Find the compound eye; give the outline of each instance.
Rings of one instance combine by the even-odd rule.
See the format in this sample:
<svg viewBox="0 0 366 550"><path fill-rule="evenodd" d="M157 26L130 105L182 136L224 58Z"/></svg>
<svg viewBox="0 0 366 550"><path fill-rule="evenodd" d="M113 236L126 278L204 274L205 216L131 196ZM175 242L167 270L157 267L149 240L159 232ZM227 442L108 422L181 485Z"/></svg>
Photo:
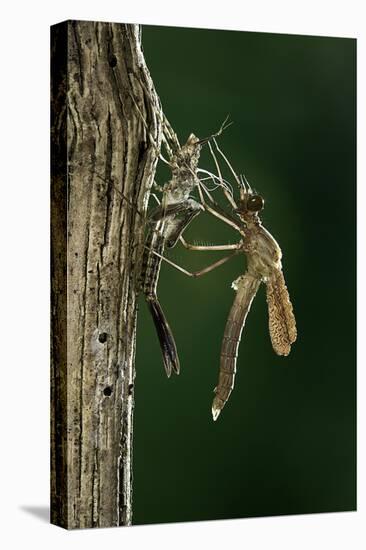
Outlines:
<svg viewBox="0 0 366 550"><path fill-rule="evenodd" d="M249 199L248 197L247 205L247 209L250 211L257 212L261 211L264 207L264 199L259 195L252 195Z"/></svg>

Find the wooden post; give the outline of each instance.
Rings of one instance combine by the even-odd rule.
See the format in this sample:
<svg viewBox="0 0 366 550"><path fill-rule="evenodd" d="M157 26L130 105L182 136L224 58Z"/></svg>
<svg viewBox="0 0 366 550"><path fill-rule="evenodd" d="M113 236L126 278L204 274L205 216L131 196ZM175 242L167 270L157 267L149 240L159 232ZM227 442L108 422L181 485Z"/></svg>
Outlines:
<svg viewBox="0 0 366 550"><path fill-rule="evenodd" d="M139 26L133 25L70 21L51 27L51 151L52 155L51 212L52 303L51 432L51 522L67 528L102 527L130 524L132 515L132 453L136 319L136 283L144 234L144 214L154 176L161 139L161 114L158 100L141 49Z"/></svg>

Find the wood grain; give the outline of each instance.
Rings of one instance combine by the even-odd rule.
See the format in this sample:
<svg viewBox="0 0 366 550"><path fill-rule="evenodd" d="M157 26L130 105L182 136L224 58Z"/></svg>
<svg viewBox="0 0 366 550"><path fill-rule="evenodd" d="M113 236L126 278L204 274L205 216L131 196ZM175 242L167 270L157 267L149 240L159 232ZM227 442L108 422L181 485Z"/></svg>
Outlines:
<svg viewBox="0 0 366 550"><path fill-rule="evenodd" d="M136 324L136 284L144 235L144 217L138 214L145 212L157 162L157 149L152 140L160 147L162 117L157 96L142 54L139 27L135 25L69 21L52 27L51 36L51 138L52 160L51 197L52 269L51 466L51 522L67 528L100 527L131 524L132 514L132 454ZM146 122L147 131L139 110Z"/></svg>

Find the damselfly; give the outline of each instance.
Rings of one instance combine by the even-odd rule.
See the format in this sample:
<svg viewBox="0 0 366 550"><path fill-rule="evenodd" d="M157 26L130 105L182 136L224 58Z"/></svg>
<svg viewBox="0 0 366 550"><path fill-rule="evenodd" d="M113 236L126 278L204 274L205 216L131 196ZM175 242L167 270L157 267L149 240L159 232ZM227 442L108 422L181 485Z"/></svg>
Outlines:
<svg viewBox="0 0 366 550"><path fill-rule="evenodd" d="M191 273L167 260L171 264L187 275L195 277L210 271L236 254L241 253L246 255L247 267L245 272L231 284L236 294L225 328L221 349L219 377L212 406L213 419L216 420L229 398L234 386L239 344L249 310L261 283L265 283L269 318L269 331L273 349L279 355L288 355L297 335L296 324L292 306L282 271L282 252L276 240L262 224L259 214L264 207L264 200L262 196L253 191L245 177L237 175L226 157L213 138L217 150L231 171L239 188L240 195L237 203L224 182L217 158L210 144L209 146L219 174L214 178L221 182L220 189L224 191L234 210L234 216L222 209L209 194L209 203L205 200L203 190L199 188L202 205L205 210L237 230L242 237L238 244L206 246L185 244L189 249L198 251L233 250L232 254L207 267L199 273Z"/></svg>

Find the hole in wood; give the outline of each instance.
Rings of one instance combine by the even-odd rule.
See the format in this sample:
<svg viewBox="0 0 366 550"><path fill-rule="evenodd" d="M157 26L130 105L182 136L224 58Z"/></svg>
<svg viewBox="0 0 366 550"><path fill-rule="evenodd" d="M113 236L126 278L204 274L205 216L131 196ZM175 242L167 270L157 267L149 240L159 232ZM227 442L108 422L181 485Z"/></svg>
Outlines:
<svg viewBox="0 0 366 550"><path fill-rule="evenodd" d="M107 340L107 333L103 332L101 334L100 332L98 339L100 343L105 343Z"/></svg>
<svg viewBox="0 0 366 550"><path fill-rule="evenodd" d="M110 386L106 386L108 387L104 388L103 392L105 396L111 396L112 392L112 388Z"/></svg>
<svg viewBox="0 0 366 550"><path fill-rule="evenodd" d="M117 59L115 55L113 54L112 53L109 57L109 63L110 67L114 68L117 64Z"/></svg>

